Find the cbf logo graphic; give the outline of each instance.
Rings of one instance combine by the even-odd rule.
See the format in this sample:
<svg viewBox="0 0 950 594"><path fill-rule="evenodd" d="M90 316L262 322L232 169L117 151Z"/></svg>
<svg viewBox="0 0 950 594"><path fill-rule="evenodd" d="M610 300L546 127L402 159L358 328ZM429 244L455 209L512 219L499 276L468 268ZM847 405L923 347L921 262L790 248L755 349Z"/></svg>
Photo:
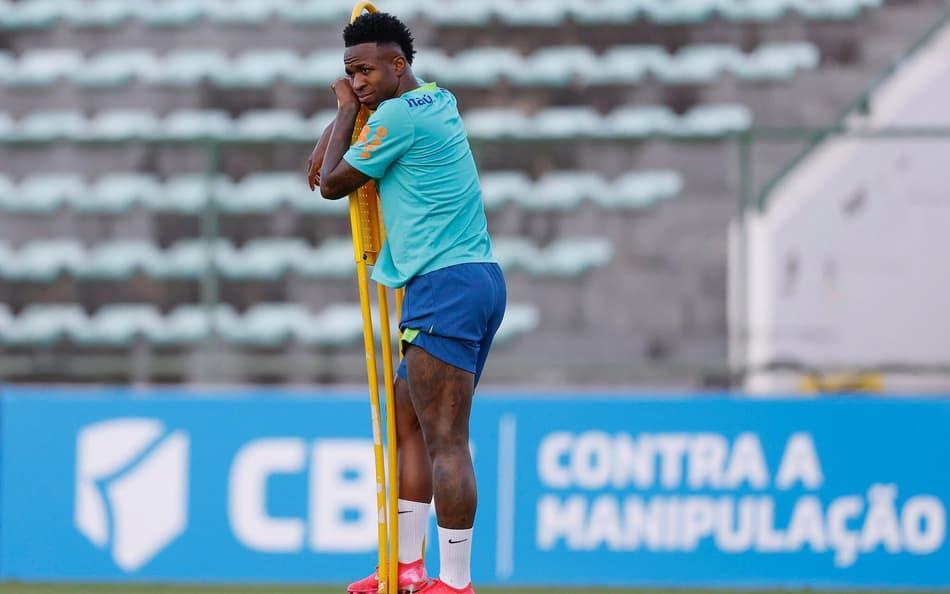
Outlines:
<svg viewBox="0 0 950 594"><path fill-rule="evenodd" d="M187 524L189 436L182 430L168 431L161 421L144 418L122 418L89 425L80 430L77 439L75 522L77 529L98 548L108 550L119 569L130 573L139 570L183 533Z"/></svg>

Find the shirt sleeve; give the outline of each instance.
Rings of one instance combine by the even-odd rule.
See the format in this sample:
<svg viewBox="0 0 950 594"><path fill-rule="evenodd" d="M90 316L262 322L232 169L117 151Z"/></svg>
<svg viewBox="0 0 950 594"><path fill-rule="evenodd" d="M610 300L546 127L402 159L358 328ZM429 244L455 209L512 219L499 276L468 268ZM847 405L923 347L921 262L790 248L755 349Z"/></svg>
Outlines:
<svg viewBox="0 0 950 594"><path fill-rule="evenodd" d="M360 132L357 141L344 153L344 158L351 166L372 178L380 179L388 168L406 152L415 140L415 129L408 108L402 100L397 99L383 103L370 117Z"/></svg>

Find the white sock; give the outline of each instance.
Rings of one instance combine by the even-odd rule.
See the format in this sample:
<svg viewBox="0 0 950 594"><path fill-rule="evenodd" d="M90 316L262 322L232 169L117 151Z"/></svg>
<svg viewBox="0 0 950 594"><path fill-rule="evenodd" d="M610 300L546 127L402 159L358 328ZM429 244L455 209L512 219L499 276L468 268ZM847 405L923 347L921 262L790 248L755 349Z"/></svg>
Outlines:
<svg viewBox="0 0 950 594"><path fill-rule="evenodd" d="M400 563L412 563L423 558L423 544L426 533L429 517L430 503L424 503L406 500L398 499L398 526L399 544L398 557Z"/></svg>
<svg viewBox="0 0 950 594"><path fill-rule="evenodd" d="M460 589L468 586L471 582L470 571L471 545L473 529L458 530L448 529L438 526L440 558L440 580L454 588Z"/></svg>

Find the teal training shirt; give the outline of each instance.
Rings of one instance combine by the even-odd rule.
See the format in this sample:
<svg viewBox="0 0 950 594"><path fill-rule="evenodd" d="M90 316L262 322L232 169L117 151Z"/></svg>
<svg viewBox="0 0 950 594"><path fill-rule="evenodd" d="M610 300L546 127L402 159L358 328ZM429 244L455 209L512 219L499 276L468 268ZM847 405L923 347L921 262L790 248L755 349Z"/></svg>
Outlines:
<svg viewBox="0 0 950 594"><path fill-rule="evenodd" d="M352 167L377 180L387 238L378 257L372 278L383 285L396 288L404 286L411 278L442 268L463 263L494 262L476 167L454 95L430 82L380 104L361 131L357 142L345 153L344 158Z"/></svg>

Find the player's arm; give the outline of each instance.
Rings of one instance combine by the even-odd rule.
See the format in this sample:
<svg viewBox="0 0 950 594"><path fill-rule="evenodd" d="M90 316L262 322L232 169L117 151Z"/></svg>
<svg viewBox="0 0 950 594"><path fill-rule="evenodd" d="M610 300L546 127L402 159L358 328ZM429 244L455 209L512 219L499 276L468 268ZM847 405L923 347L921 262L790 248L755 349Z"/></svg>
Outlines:
<svg viewBox="0 0 950 594"><path fill-rule="evenodd" d="M360 109L360 105L349 78L344 77L336 81L333 86L339 105L319 176L321 193L324 198L338 199L351 193L366 183L370 178L347 163L343 158L351 143L355 122Z"/></svg>
<svg viewBox="0 0 950 594"><path fill-rule="evenodd" d="M325 129L309 157L307 162L308 180L311 190L314 191L320 184L320 172L333 128L333 121Z"/></svg>

